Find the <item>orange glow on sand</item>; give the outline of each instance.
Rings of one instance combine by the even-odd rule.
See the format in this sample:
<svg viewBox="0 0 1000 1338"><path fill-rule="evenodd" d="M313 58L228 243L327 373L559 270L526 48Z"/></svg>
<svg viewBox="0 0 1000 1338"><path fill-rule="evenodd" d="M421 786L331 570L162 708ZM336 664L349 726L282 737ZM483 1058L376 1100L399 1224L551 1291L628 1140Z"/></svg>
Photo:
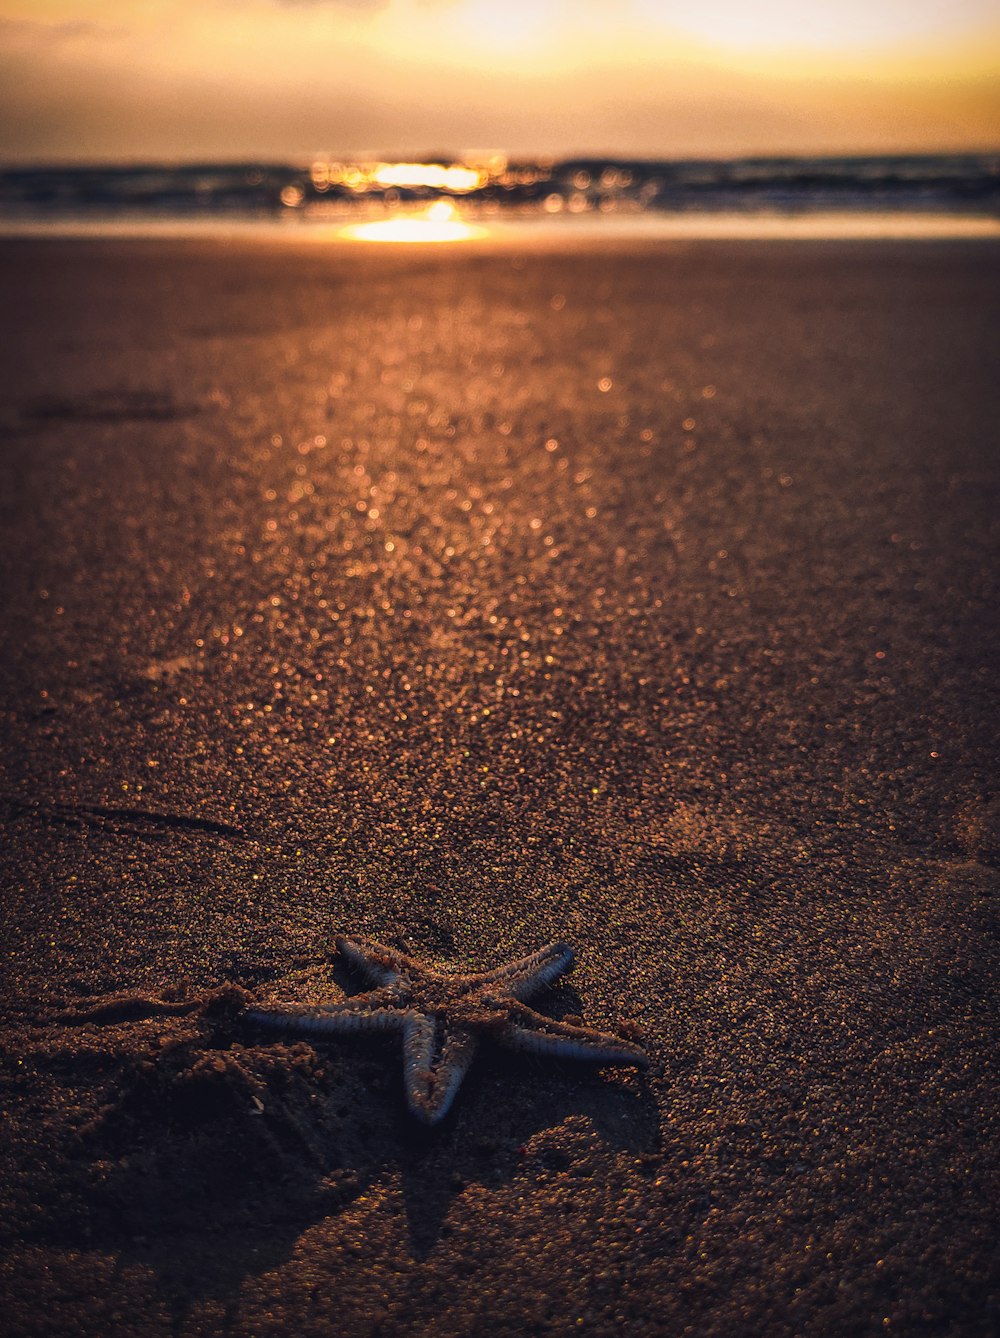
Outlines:
<svg viewBox="0 0 1000 1338"><path fill-rule="evenodd" d="M466 223L460 219L453 205L445 199L432 204L420 213L350 225L339 230L338 237L343 240L386 243L439 243L469 241L487 236L486 228Z"/></svg>

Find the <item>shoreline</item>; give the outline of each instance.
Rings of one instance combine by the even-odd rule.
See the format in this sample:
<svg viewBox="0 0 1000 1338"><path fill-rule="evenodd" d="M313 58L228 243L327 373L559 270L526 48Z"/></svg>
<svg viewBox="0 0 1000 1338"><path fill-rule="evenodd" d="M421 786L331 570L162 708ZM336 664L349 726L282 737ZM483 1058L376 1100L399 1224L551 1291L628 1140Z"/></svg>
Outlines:
<svg viewBox="0 0 1000 1338"><path fill-rule="evenodd" d="M798 213L721 213L548 218L541 217L503 218L457 210L454 231L435 237L432 223L402 239L388 234L386 243L463 247L528 244L560 247L584 244L637 244L659 241L815 240L819 241L1000 240L1000 219L992 216L896 212L822 211ZM0 218L0 241L28 239L185 240L206 239L236 242L301 242L344 245L379 244L378 234L351 236L360 229L385 227L395 219L425 225L424 215L418 210L400 209L397 215L344 214L338 217L212 218L174 217L28 219Z"/></svg>

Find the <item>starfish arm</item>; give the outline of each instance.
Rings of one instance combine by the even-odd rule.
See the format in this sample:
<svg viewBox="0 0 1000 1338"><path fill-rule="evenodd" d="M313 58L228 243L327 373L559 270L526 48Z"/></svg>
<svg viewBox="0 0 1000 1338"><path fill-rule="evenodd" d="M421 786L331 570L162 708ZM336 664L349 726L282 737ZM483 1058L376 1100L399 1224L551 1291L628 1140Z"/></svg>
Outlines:
<svg viewBox="0 0 1000 1338"><path fill-rule="evenodd" d="M368 983L375 986L385 985L412 971L416 964L404 954L364 938L340 936L335 939L335 947L349 967Z"/></svg>
<svg viewBox="0 0 1000 1338"><path fill-rule="evenodd" d="M505 992L515 999L523 1002L550 984L571 967L575 953L570 945L560 942L554 942L528 956L476 977L477 984L501 984Z"/></svg>
<svg viewBox="0 0 1000 1338"><path fill-rule="evenodd" d="M436 1018L412 1013L405 1024L403 1036L404 1060L404 1078L408 1105L415 1116L427 1125L437 1124L449 1111L476 1052L477 1042L472 1032L464 1029L447 1030Z"/></svg>
<svg viewBox="0 0 1000 1338"><path fill-rule="evenodd" d="M359 1031L402 1030L411 1015L405 1008L400 1007L400 995L390 988L355 996L330 1004L308 1008L290 1007L272 1010L250 1009L243 1015L251 1022L280 1029L313 1033L341 1033Z"/></svg>
<svg viewBox="0 0 1000 1338"><path fill-rule="evenodd" d="M643 1068L648 1066L648 1057L639 1046L614 1035L554 1020L537 1013L529 1008L523 1007L511 1012L511 1020L497 1032L497 1039L510 1048L555 1057L584 1059L607 1065L633 1066Z"/></svg>

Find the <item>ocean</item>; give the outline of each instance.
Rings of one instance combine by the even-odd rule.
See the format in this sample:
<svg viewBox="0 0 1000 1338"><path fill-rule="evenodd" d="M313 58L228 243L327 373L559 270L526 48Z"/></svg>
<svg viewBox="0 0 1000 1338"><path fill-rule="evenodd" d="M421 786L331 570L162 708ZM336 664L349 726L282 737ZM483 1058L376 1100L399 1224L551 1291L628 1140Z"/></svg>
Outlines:
<svg viewBox="0 0 1000 1338"><path fill-rule="evenodd" d="M526 223L549 230L560 220L589 231L752 231L755 226L815 230L818 221L833 219L863 232L897 231L904 222L917 231L1000 232L1000 152L958 155L647 160L583 157L566 160L510 160L504 157L350 161L319 157L307 164L242 162L84 166L9 166L0 170L0 233L252 230L383 224L404 218L472 229Z"/></svg>

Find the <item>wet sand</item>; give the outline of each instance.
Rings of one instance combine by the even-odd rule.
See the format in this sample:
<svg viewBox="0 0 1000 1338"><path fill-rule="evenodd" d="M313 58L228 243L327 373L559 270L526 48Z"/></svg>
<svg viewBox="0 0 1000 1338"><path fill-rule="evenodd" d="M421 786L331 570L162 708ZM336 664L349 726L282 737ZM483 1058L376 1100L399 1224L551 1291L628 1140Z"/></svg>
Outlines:
<svg viewBox="0 0 1000 1338"><path fill-rule="evenodd" d="M999 801L996 788L998 386L992 358L1000 306L1000 247L993 243L666 243L554 251L35 241L0 246L3 585L8 604L0 683L3 705L3 1107L0 1298L7 1333L43 1335L992 1334L999 1319L996 1228ZM577 970L538 1007L603 1027L637 1027L653 1061L647 1074L484 1051L441 1127L422 1131L406 1113L397 1048L375 1038L312 1044L253 1031L238 1015L242 1000L309 1001L355 987L330 950L345 930L463 969L485 968L559 938L577 946Z"/></svg>

